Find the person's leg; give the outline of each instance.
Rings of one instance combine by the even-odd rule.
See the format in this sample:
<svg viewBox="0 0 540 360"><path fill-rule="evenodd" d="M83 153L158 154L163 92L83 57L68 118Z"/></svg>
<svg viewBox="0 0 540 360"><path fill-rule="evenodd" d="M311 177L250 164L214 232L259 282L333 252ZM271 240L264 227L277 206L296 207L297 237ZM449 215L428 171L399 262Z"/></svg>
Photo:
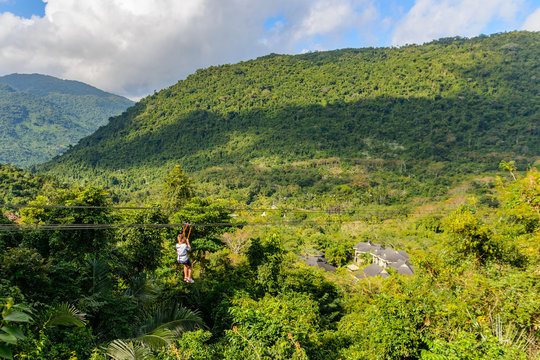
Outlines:
<svg viewBox="0 0 540 360"><path fill-rule="evenodd" d="M192 277L192 273L193 265L191 264L188 269L188 277L187 275L188 280L191 280L192 279L191 275Z"/></svg>
<svg viewBox="0 0 540 360"><path fill-rule="evenodd" d="M189 268L187 264L184 264L184 280L190 279L189 278L190 275L187 274L190 274Z"/></svg>

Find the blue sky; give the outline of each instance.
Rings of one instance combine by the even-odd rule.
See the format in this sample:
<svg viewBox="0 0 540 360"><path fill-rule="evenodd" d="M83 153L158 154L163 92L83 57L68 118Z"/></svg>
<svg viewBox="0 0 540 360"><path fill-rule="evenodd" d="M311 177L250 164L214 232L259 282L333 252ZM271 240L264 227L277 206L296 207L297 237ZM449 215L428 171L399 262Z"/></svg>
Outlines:
<svg viewBox="0 0 540 360"><path fill-rule="evenodd" d="M468 37L523 29L533 31L540 31L540 0L241 0L47 0L0 0L0 75L16 72L25 73L43 73L63 78L83 81L100 88L133 98L137 98L170 85L203 67L247 60L273 52L290 54L350 47L397 46L414 43L420 44L443 37L454 36Z"/></svg>
<svg viewBox="0 0 540 360"><path fill-rule="evenodd" d="M0 0L0 12L10 12L14 14L25 18L29 18L34 15L42 17L45 13L45 3L41 0Z"/></svg>

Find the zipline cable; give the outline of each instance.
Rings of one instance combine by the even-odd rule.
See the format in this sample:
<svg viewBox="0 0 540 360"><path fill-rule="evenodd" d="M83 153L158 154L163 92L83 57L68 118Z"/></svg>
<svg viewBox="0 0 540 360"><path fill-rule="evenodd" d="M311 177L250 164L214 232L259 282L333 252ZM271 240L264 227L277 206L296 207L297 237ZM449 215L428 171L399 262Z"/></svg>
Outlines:
<svg viewBox="0 0 540 360"><path fill-rule="evenodd" d="M123 206L98 206L76 205L40 205L18 204L0 204L0 208L10 208L15 209L26 208L49 209L87 209L91 210L95 209L110 210L171 210L178 211L182 210L197 211L225 211L234 212L238 211L257 212L276 212L280 211L284 212L317 213L329 213L352 212L366 212L375 211L379 212L394 211L398 211L400 210L388 209L371 209L349 208L338 208L316 209L286 208L264 208L260 209L254 208L222 208L210 207L188 208L187 207L177 208L149 207Z"/></svg>
<svg viewBox="0 0 540 360"><path fill-rule="evenodd" d="M215 211L227 211L232 213L242 211L250 212L254 211L259 212L263 211L263 217L267 212L300 213L327 214L331 215L334 214L357 212L370 212L374 213L390 211L399 212L399 210L389 209L328 209L324 210L306 209L262 208L264 209L238 208L215 208L211 207L189 208L171 208L149 207L123 206L100 206L78 205L41 205L19 204L0 204L0 208L16 208L60 209L119 210L185 210L206 212ZM63 230L99 230L129 228L174 228L181 227L185 224L24 224L13 223L9 224L0 224L0 232L5 231L39 231L46 230L50 231ZM334 223L362 223L375 224L393 218L386 218L384 219L376 218L376 222L370 221L369 219L352 221L331 219L321 220L299 220L272 222L231 222L209 223L192 223L191 226L202 227L238 227L251 225L256 226L301 225L322 225ZM444 214L431 211L421 211L417 210L412 213L419 214L427 213L431 215L442 215Z"/></svg>
<svg viewBox="0 0 540 360"><path fill-rule="evenodd" d="M182 228L186 223L181 224L0 224L0 231L30 231L53 230L101 230L127 228ZM243 222L195 223L189 223L193 227L238 227L251 225L256 226L266 226L289 225L293 225L297 224L304 225L322 225L330 223L345 223L342 221L333 220L319 221L310 221L296 220L294 221L270 222ZM354 222L346 222L350 223Z"/></svg>

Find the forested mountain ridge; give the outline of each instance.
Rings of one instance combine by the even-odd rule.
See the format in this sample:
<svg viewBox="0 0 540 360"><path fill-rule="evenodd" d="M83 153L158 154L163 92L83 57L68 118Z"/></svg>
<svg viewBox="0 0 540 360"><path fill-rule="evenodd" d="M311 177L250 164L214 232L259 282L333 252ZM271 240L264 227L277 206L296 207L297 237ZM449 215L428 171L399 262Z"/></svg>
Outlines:
<svg viewBox="0 0 540 360"><path fill-rule="evenodd" d="M269 166L301 160L335 157L343 159L391 159L409 164L420 161L434 162L474 163L477 168L496 167L501 158L513 158L531 162L540 154L540 145L538 133L540 71L537 58L540 53L540 33L514 32L468 39L448 38L416 47L348 49L291 56L272 54L255 60L203 69L172 86L144 99L65 153L39 168L63 177L103 179L114 175L117 186L126 186L120 176L145 184L159 181L175 162L191 172L218 166Z"/></svg>
<svg viewBox="0 0 540 360"><path fill-rule="evenodd" d="M2 144L0 148L0 163L9 162L20 165L30 165L46 161L50 159L75 143L81 138L90 134L100 126L106 124L110 116L118 115L134 103L120 96L108 93L78 81L63 80L50 76L35 74L12 74L0 77L0 140Z"/></svg>

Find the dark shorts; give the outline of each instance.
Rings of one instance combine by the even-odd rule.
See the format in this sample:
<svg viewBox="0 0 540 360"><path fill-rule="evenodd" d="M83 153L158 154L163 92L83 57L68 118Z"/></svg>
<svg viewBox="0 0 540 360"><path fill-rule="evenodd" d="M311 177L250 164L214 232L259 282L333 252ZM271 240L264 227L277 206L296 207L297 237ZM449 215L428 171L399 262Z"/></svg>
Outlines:
<svg viewBox="0 0 540 360"><path fill-rule="evenodd" d="M185 265L189 267L192 266L192 262L189 259L189 257L187 260L182 262L183 261L178 261L178 260L176 261L180 264Z"/></svg>

